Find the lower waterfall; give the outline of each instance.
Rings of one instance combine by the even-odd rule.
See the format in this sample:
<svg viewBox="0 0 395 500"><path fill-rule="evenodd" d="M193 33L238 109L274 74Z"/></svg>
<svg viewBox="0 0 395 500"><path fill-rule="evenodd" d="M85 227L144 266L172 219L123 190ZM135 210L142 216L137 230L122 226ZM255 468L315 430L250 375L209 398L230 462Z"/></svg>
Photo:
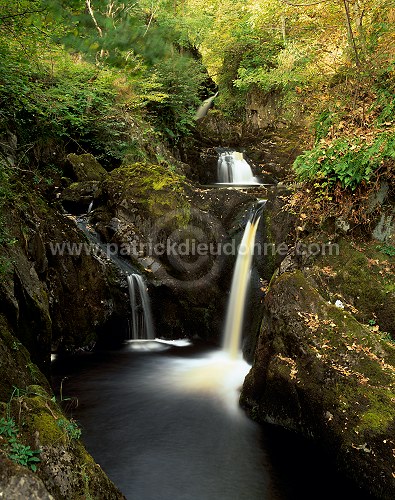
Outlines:
<svg viewBox="0 0 395 500"><path fill-rule="evenodd" d="M231 359L236 359L240 351L245 307L249 283L250 283L252 259L253 258L255 238L261 215L261 211L264 205L262 201L252 214L246 226L242 240L239 249L232 281L230 297L228 302L223 343L223 350L228 354Z"/></svg>
<svg viewBox="0 0 395 500"><path fill-rule="evenodd" d="M132 340L144 339L145 340L153 340L155 337L150 302L145 282L140 274L132 274L127 277L129 292L130 302L132 313L132 326L129 337Z"/></svg>

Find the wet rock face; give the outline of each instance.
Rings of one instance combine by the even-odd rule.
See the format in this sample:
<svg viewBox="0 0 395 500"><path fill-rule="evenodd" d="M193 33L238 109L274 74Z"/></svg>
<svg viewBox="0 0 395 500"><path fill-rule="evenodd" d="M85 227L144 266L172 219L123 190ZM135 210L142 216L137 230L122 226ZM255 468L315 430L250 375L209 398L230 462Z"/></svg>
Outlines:
<svg viewBox="0 0 395 500"><path fill-rule="evenodd" d="M308 135L303 124L297 122L288 124L280 128L267 127L263 128L257 128L251 124L233 123L225 118L218 112L210 114L199 122L197 129L197 140L194 146L189 147L187 152L188 162L192 165L191 172L191 177L194 181L198 180L202 184L210 184L217 181L218 148L231 148L244 153L252 167L253 173L265 183L272 184L290 177L292 173L292 165L295 159L307 145Z"/></svg>
<svg viewBox="0 0 395 500"><path fill-rule="evenodd" d="M273 278L265 300L264 319L252 369L247 377L242 391L241 402L255 421L274 423L296 431L321 443L336 458L337 464L362 486L380 498L387 499L393 498L395 493L395 458L393 453L395 421L394 393L395 373L395 346L369 327L361 323L345 308L338 307L324 299L314 283L309 269L286 272Z"/></svg>
<svg viewBox="0 0 395 500"><path fill-rule="evenodd" d="M89 345L96 341L99 334L112 335L112 326L116 318L125 318L128 310L127 288L116 268L107 260L100 260L81 231L76 226L74 221L59 214L40 199L32 200L28 210L21 210L17 207L8 213L9 226L13 231L12 235L18 242L3 249L3 257L9 264L9 268L2 276L0 287L1 304L0 311L4 313L15 335L28 349L34 361L47 373L49 369L49 358L52 347L69 350Z"/></svg>
<svg viewBox="0 0 395 500"><path fill-rule="evenodd" d="M99 181L93 180L89 181L84 181L73 183L63 191L60 198L63 206L67 212L78 215L87 212L91 203L100 195L100 185Z"/></svg>

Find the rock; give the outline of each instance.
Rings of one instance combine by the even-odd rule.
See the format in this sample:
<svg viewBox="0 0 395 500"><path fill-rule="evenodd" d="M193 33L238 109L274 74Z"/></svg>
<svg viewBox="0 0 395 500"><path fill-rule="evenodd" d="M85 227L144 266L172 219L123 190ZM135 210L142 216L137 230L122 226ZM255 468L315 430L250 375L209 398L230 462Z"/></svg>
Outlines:
<svg viewBox="0 0 395 500"><path fill-rule="evenodd" d="M30 256L34 262L34 266L37 273L41 274L45 273L48 269L48 260L46 256L46 252L44 243L40 234L37 230L33 235L29 242L28 249Z"/></svg>
<svg viewBox="0 0 395 500"><path fill-rule="evenodd" d="M199 137L199 142L203 144L221 146L225 145L228 147L236 146L240 144L243 132L242 124L239 122L232 121L225 117L222 113L212 110L207 116L200 120L197 124L196 130Z"/></svg>
<svg viewBox="0 0 395 500"><path fill-rule="evenodd" d="M348 311L339 309L321 296L308 277L297 269L273 279L265 299L265 310L261 332L253 366L244 383L241 398L242 403L254 420L277 424L300 433L317 441L334 456L339 467L359 484L382 499L392 499L395 495L395 458L393 453L395 424L395 346L370 330L368 326L361 324Z"/></svg>
<svg viewBox="0 0 395 500"><path fill-rule="evenodd" d="M89 207L92 201L100 195L100 182L94 180L84 181L73 183L62 191L60 199L63 206L67 212L78 215L83 213L87 213Z"/></svg>
<svg viewBox="0 0 395 500"><path fill-rule="evenodd" d="M278 127L283 122L281 117L282 111L281 97L277 92L265 93L261 92L257 88L248 93L246 107L246 121L248 126L253 129L264 129L268 127Z"/></svg>
<svg viewBox="0 0 395 500"><path fill-rule="evenodd" d="M107 172L100 164L93 155L89 154L84 154L78 155L74 154L70 154L66 156L71 165L74 179L79 182L86 181L100 181L106 176Z"/></svg>
<svg viewBox="0 0 395 500"><path fill-rule="evenodd" d="M379 250L375 241L356 244L350 244L346 238L340 238L330 247L328 243L329 237L323 234L319 237L315 233L313 242L323 249L323 254L312 257L305 262L309 269L304 271L309 280L319 291L324 298L333 303L337 301L343 303L346 309L353 314L358 321L367 324L372 321L378 324L381 330L390 334L395 338L395 259ZM305 246L309 247L307 240Z"/></svg>
<svg viewBox="0 0 395 500"><path fill-rule="evenodd" d="M51 348L70 351L92 344L100 338L121 342L126 334L129 307L126 282L120 270L107 259L101 259L98 246L88 241L86 237L77 227L75 221L58 213L38 197L31 197L23 207L15 206L6 213L8 227L12 228L12 237L16 240L15 244L0 248L0 258L9 263L9 271L3 273L0 282L0 313L3 312L15 337L28 349L34 362L48 375Z"/></svg>
<svg viewBox="0 0 395 500"><path fill-rule="evenodd" d="M15 428L15 438L19 447L25 446L40 460L34 463L38 471L34 475L28 466L22 467L10 459L7 434L0 435L0 498L9 499L51 499L68 500L84 498L123 499L124 497L111 482L87 452L79 439L81 432L74 432L80 429L74 420L68 420L62 412L51 392L49 384L37 366L33 364L27 351L17 338L12 336L4 316L0 314L0 378L2 382L0 389L0 417L8 421L12 420Z"/></svg>
<svg viewBox="0 0 395 500"><path fill-rule="evenodd" d="M23 499L36 500L54 500L54 498L45 487L43 482L37 475L25 468L12 463L11 461L3 457L0 461L0 498L7 500L19 500Z"/></svg>
<svg viewBox="0 0 395 500"><path fill-rule="evenodd" d="M395 209L393 209L391 214L382 214L380 219L374 229L372 233L373 238L381 242L384 242L390 244L395 244Z"/></svg>
<svg viewBox="0 0 395 500"><path fill-rule="evenodd" d="M235 255L217 255L209 252L201 257L185 258L169 250L168 243L182 244L186 239L204 242L207 246L221 244L244 228L243 222L256 198L240 191L195 188L180 174L160 165L145 163L137 163L113 170L103 183L103 193L99 201L101 205L97 207L91 218L97 230L105 241L116 246L129 260L147 273L147 279L155 285L150 289L158 335L173 338L196 333L205 338L218 336L222 327L220 311L224 310L231 277ZM166 244L162 253L151 252L151 248L160 246L161 242ZM127 248L136 249L128 254Z"/></svg>

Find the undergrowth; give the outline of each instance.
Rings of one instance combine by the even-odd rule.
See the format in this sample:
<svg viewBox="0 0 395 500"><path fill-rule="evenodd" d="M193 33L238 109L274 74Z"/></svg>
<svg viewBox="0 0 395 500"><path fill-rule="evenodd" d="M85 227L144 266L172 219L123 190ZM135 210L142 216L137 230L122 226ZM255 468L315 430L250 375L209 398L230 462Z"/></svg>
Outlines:
<svg viewBox="0 0 395 500"><path fill-rule="evenodd" d="M37 463L41 461L39 457L40 451L38 450L32 450L30 446L22 443L19 438L19 430L14 421L11 417L6 418L1 416L0 421L0 436L2 436L5 441L5 450L9 459L20 465L27 467L33 471L37 471Z"/></svg>

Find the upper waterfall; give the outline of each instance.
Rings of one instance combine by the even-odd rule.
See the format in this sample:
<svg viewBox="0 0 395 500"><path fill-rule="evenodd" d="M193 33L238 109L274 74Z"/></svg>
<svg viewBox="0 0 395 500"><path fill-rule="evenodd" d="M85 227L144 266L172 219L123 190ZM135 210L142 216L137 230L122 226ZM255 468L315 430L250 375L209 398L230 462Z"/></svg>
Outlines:
<svg viewBox="0 0 395 500"><path fill-rule="evenodd" d="M245 184L249 185L254 184L259 184L258 179L253 174L249 163L245 160L242 152L229 150L220 153L218 160L218 182L221 183L241 185Z"/></svg>

